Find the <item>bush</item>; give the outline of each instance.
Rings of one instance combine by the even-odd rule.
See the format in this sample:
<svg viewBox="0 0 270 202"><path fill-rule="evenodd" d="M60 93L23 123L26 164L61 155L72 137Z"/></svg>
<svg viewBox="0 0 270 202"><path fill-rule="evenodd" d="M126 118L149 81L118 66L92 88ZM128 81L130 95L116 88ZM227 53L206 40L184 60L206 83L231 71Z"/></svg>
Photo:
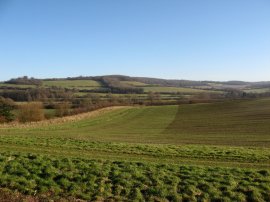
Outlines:
<svg viewBox="0 0 270 202"><path fill-rule="evenodd" d="M12 110L13 110L15 105L13 101L14 100L8 99L7 99L0 97L0 123L6 122L10 122L10 121L14 120L14 115L12 114Z"/></svg>
<svg viewBox="0 0 270 202"><path fill-rule="evenodd" d="M20 122L33 122L40 121L44 119L44 115L43 104L39 102L32 102L25 104L21 106L20 106L18 118Z"/></svg>
<svg viewBox="0 0 270 202"><path fill-rule="evenodd" d="M57 104L55 108L56 108L56 112L55 113L57 117L61 117L65 116L70 115L70 109L71 107L69 103L67 102L62 102L64 103Z"/></svg>

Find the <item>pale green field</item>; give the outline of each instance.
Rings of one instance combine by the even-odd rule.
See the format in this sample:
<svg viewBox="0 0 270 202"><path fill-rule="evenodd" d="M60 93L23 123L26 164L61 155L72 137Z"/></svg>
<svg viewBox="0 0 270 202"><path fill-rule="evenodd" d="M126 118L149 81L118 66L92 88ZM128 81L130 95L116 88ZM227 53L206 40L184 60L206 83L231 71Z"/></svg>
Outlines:
<svg viewBox="0 0 270 202"><path fill-rule="evenodd" d="M101 86L100 83L97 82L93 80L60 80L56 81L43 81L43 85L48 87L55 86L64 88L68 88L85 89L95 89L100 87Z"/></svg>
<svg viewBox="0 0 270 202"><path fill-rule="evenodd" d="M189 88L175 87L161 87L158 86L154 87L145 87L143 88L145 92L151 92L149 91L153 92L166 93L178 93L176 92L183 93L220 93L217 91L204 90L198 89Z"/></svg>
<svg viewBox="0 0 270 202"><path fill-rule="evenodd" d="M37 86L33 85L20 85L12 84L0 83L0 87L5 87L20 88L24 89L27 88L34 88Z"/></svg>
<svg viewBox="0 0 270 202"><path fill-rule="evenodd" d="M141 83L143 82L129 81L121 81L121 83L130 85L138 87L146 86L149 84Z"/></svg>
<svg viewBox="0 0 270 202"><path fill-rule="evenodd" d="M250 89L244 90L245 92L250 93L263 93L270 92L270 88L260 88L256 89Z"/></svg>

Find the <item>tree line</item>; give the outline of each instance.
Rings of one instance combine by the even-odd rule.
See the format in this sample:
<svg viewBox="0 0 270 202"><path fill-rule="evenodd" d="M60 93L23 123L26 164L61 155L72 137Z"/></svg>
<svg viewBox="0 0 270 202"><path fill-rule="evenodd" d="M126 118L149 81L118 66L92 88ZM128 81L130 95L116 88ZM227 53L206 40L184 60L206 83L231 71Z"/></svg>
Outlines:
<svg viewBox="0 0 270 202"><path fill-rule="evenodd" d="M9 84L24 85L42 85L42 81L38 79L32 78L34 77L28 78L28 76L24 76L22 77L14 78L7 81L5 83Z"/></svg>

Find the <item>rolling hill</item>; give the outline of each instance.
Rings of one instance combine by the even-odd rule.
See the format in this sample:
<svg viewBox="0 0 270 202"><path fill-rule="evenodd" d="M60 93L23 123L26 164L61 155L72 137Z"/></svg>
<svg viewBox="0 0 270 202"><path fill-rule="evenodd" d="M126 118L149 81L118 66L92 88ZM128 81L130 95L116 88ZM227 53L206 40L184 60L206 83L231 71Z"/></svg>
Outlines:
<svg viewBox="0 0 270 202"><path fill-rule="evenodd" d="M207 103L154 106L147 106L137 105L106 108L73 116L47 120L35 123L22 124L18 123L4 124L0 125L0 201L7 197L11 200L41 200L46 199L74 201L78 200L89 201L225 201L269 201L270 186L270 98L249 99L230 99ZM46 81L48 86L60 85L70 88L86 88L89 81L75 80L73 84L69 79L56 83L59 81ZM89 85L98 87L103 84L97 84L93 79ZM139 85L144 88L142 83L127 82L131 85ZM161 87L165 88L187 88L185 87ZM14 196L11 190L17 190Z"/></svg>

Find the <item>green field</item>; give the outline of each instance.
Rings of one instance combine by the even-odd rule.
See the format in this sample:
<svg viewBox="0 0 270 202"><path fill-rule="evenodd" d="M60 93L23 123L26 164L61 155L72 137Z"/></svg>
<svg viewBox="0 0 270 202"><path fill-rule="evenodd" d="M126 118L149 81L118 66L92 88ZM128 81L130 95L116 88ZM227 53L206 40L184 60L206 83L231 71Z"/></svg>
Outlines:
<svg viewBox="0 0 270 202"><path fill-rule="evenodd" d="M37 195L40 193L47 193L48 197L57 199L59 197L71 197L94 201L196 201L268 201L270 189L270 172L266 170L260 170L229 168L203 167L186 166L174 164L153 163L97 160L90 160L74 158L64 158L46 157L41 155L10 153L4 153L0 155L0 167L2 174L0 177L2 186L9 187L26 194Z"/></svg>
<svg viewBox="0 0 270 202"><path fill-rule="evenodd" d="M250 93L265 93L270 92L270 88L256 88L252 89L248 89L244 90L245 92Z"/></svg>
<svg viewBox="0 0 270 202"><path fill-rule="evenodd" d="M45 128L38 128L23 130L14 128L7 130L1 130L1 134L6 135L14 135L21 134L25 135L63 137L81 139L91 141L123 142L138 143L187 144L185 143L196 144L227 145L242 146L270 146L269 132L270 130L270 103L269 99L263 99L261 100L229 101L225 102L206 104L194 104L175 106L158 106L125 108L112 111L94 119L88 119L75 122L52 126Z"/></svg>
<svg viewBox="0 0 270 202"><path fill-rule="evenodd" d="M37 86L33 85L22 85L12 84L0 83L0 87L15 88L27 89L28 88L34 88Z"/></svg>
<svg viewBox="0 0 270 202"><path fill-rule="evenodd" d="M100 83L96 81L92 80L50 80L43 80L42 83L44 87L52 87L54 86L63 88L74 89L74 88L80 90L89 90L96 89L100 87L101 87ZM35 88L38 86L32 85L26 85L10 84L0 83L0 87L19 88L23 89L30 88Z"/></svg>
<svg viewBox="0 0 270 202"><path fill-rule="evenodd" d="M175 106L160 106L116 108L91 118L63 123L54 123L47 125L38 124L30 127L24 125L0 128L0 178L3 186L12 190L16 189L22 193L31 195L35 192L39 195L53 193L58 197L73 197L88 200L109 200L154 201L223 201L270 201L270 99L258 99L256 100L243 100L204 104L190 104Z"/></svg>
<svg viewBox="0 0 270 202"><path fill-rule="evenodd" d="M149 85L150 84L141 83L143 82L129 81L121 81L120 83L124 84L133 85L131 86L141 87Z"/></svg>
<svg viewBox="0 0 270 202"><path fill-rule="evenodd" d="M86 89L87 90L95 89L101 86L97 81L91 80L58 80L48 81L44 80L43 83L44 86L46 87L50 87L55 86L65 88L73 89L73 88L77 89L82 90Z"/></svg>
<svg viewBox="0 0 270 202"><path fill-rule="evenodd" d="M188 88L178 87L167 87L157 86L153 87L148 86L144 87L143 86L144 92L151 92L168 93L192 93L190 94L197 93L218 93L218 91L203 90L199 89Z"/></svg>

